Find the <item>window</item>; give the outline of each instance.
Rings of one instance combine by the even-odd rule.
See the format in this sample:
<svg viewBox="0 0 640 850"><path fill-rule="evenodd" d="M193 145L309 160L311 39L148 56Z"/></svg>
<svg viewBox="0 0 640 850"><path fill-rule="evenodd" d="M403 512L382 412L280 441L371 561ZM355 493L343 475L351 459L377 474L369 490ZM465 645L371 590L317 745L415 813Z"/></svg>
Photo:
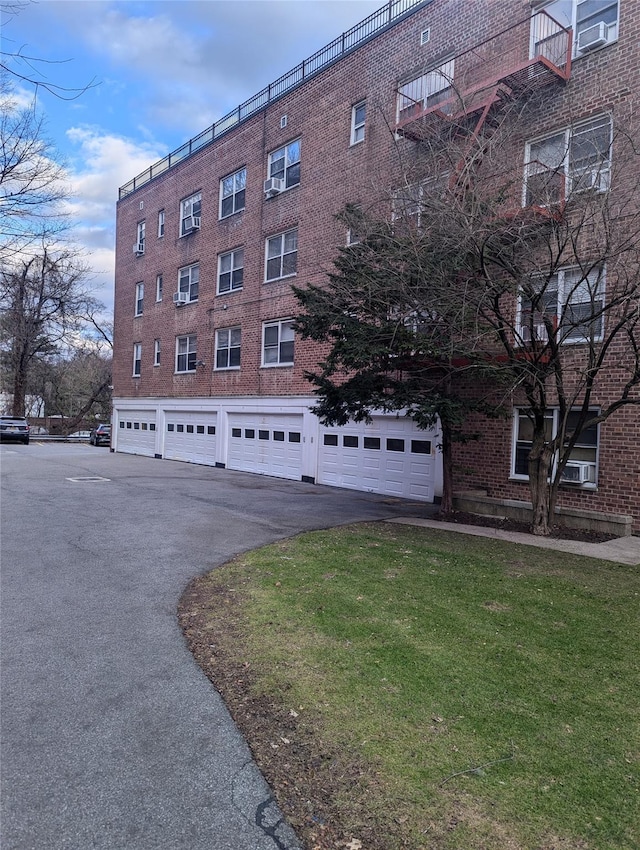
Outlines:
<svg viewBox="0 0 640 850"><path fill-rule="evenodd" d="M386 445L387 451L400 452L404 452L405 448L405 444L403 439L391 438L387 438Z"/></svg>
<svg viewBox="0 0 640 850"><path fill-rule="evenodd" d="M559 343L578 343L592 340L597 343L602 337L604 326L604 269L597 268L584 272L579 268L564 268L549 278L533 280L520 295L518 333L523 344L534 340L546 342L548 337L545 319L557 330L556 338Z"/></svg>
<svg viewBox="0 0 640 850"><path fill-rule="evenodd" d="M199 263L196 263L179 269L178 292L187 294L189 302L198 300L199 282Z"/></svg>
<svg viewBox="0 0 640 850"><path fill-rule="evenodd" d="M220 182L220 207L219 216L221 219L232 215L245 209L246 168L244 168L224 178Z"/></svg>
<svg viewBox="0 0 640 850"><path fill-rule="evenodd" d="M161 209L158 213L158 223L157 234L158 238L164 237L165 221L165 211Z"/></svg>
<svg viewBox="0 0 640 850"><path fill-rule="evenodd" d="M542 6L542 10L565 28L573 29L574 37L574 55L580 56L592 49L612 42L618 38L618 0L552 0ZM535 14L533 20L532 29L533 55L548 55L549 48L554 49L554 36L557 29L546 15Z"/></svg>
<svg viewBox="0 0 640 850"><path fill-rule="evenodd" d="M453 58L422 75L400 86L398 90L397 113L398 122L410 117L415 111L430 108L450 96L454 75L454 60Z"/></svg>
<svg viewBox="0 0 640 850"><path fill-rule="evenodd" d="M571 193L586 191L606 191L609 187L612 125L610 115L604 115L533 142L526 144L526 154L524 206L547 206L561 201Z"/></svg>
<svg viewBox="0 0 640 850"><path fill-rule="evenodd" d="M201 212L201 193L197 193L182 201L180 207L180 237L184 236L200 228Z"/></svg>
<svg viewBox="0 0 640 850"><path fill-rule="evenodd" d="M159 273L156 277L156 302L162 301L163 287L163 275Z"/></svg>
<svg viewBox="0 0 640 850"><path fill-rule="evenodd" d="M568 464L561 479L568 483L594 487L597 481L598 446L599 442L599 425L594 425L583 430L571 452ZM526 409L515 409L514 414L514 433L512 459L512 475L517 478L528 479L528 461L533 439L533 423ZM552 409L545 417L545 429L546 439L551 440L557 435L560 426L558 409ZM578 424L579 411L571 411L567 414L566 431L569 436ZM598 411L592 409L591 413L596 416Z"/></svg>
<svg viewBox="0 0 640 850"><path fill-rule="evenodd" d="M237 249L219 256L218 273L218 294L229 292L242 289L243 285L243 249Z"/></svg>
<svg viewBox="0 0 640 850"><path fill-rule="evenodd" d="M176 373L195 372L196 368L196 351L197 335L190 335L177 337L176 344Z"/></svg>
<svg viewBox="0 0 640 850"><path fill-rule="evenodd" d="M301 149L300 138L271 153L269 157L268 178L278 178L282 180L286 189L293 187L300 183L300 161Z"/></svg>
<svg viewBox="0 0 640 850"><path fill-rule="evenodd" d="M365 135L366 103L367 102L363 101L352 107L351 130L351 146L363 141L364 141Z"/></svg>
<svg viewBox="0 0 640 850"><path fill-rule="evenodd" d="M160 358L161 346L160 339L155 338L154 343L154 366L160 366Z"/></svg>
<svg viewBox="0 0 640 850"><path fill-rule="evenodd" d="M241 330L239 326L235 328L223 329L216 331L216 351L215 368L218 369L240 368L241 350Z"/></svg>
<svg viewBox="0 0 640 850"><path fill-rule="evenodd" d="M144 283L141 282L136 284L135 291L135 309L134 316L141 316L143 313L144 287Z"/></svg>
<svg viewBox="0 0 640 850"><path fill-rule="evenodd" d="M263 366L291 365L294 361L294 332L292 320L281 320L273 322L265 323L263 327Z"/></svg>
<svg viewBox="0 0 640 850"><path fill-rule="evenodd" d="M416 183L395 191L392 200L392 219L396 228L400 223L406 227L419 229L421 225L422 213L422 200L424 192L424 183Z"/></svg>
<svg viewBox="0 0 640 850"><path fill-rule="evenodd" d="M276 280L285 277L295 275L297 270L297 244L298 230L294 229L270 238L266 239L266 281Z"/></svg>
<svg viewBox="0 0 640 850"><path fill-rule="evenodd" d="M145 221L140 221L137 225L137 231L136 242L134 246L134 253L138 255L143 255L145 251Z"/></svg>
<svg viewBox="0 0 640 850"><path fill-rule="evenodd" d="M141 343L135 343L133 347L133 376L136 377L140 376L141 372L141 363L142 347Z"/></svg>
<svg viewBox="0 0 640 850"><path fill-rule="evenodd" d="M347 236L346 242L347 246L359 244L366 235L366 228L364 215L361 207L357 204L349 205L349 212Z"/></svg>

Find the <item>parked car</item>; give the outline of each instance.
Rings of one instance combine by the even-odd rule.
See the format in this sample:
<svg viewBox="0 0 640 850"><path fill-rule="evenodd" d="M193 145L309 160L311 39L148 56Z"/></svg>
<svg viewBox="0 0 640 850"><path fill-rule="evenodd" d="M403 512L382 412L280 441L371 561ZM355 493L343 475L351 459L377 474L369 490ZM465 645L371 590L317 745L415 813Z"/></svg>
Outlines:
<svg viewBox="0 0 640 850"><path fill-rule="evenodd" d="M89 440L90 444L97 446L110 446L111 434L111 424L100 424L91 431Z"/></svg>
<svg viewBox="0 0 640 850"><path fill-rule="evenodd" d="M29 439L30 427L26 419L22 417L16 417L3 414L0 418L0 440L15 440L23 442L27 446L29 443Z"/></svg>

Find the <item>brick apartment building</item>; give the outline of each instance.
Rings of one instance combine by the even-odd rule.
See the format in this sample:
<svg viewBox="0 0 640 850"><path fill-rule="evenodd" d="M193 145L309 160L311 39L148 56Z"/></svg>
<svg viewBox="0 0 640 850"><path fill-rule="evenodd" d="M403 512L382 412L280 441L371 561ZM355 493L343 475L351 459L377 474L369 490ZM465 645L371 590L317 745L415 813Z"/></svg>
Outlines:
<svg viewBox="0 0 640 850"><path fill-rule="evenodd" d="M640 8L633 0L512 0L394 0L121 189L117 215L113 450L136 453L369 491L431 502L441 493L442 473L437 431L422 432L406 417L376 415L372 423L325 428L309 410L315 401L303 372L315 367L324 349L296 337L290 320L300 310L290 285L321 284L339 248L353 238L335 218L347 203L366 204L392 197L398 180L398 146L408 158L420 145L420 125L452 86L474 92L466 102L480 113L487 86L507 86L512 101L523 79L537 79L545 90L536 119L507 152L520 176L521 207L526 205L526 183L558 137L569 146L610 134L618 112L629 107L639 64ZM572 465L579 479L561 487L560 505L601 513L630 515L640 529L640 416L631 405L585 434ZM457 487L483 491L492 499L527 500L527 423L515 397L512 417L484 423L481 442L459 448Z"/></svg>

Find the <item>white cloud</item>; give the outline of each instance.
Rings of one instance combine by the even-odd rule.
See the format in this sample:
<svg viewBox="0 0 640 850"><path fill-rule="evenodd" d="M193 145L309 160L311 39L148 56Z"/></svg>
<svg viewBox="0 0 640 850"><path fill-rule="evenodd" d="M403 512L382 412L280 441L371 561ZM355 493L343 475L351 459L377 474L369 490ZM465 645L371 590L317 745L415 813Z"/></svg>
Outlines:
<svg viewBox="0 0 640 850"><path fill-rule="evenodd" d="M66 210L78 224L72 230L73 241L83 251L94 274L93 288L97 297L104 302L110 314L113 308L113 288L115 253L115 211L118 187L162 157L167 151L149 143L137 143L123 137L103 132L100 128L93 126L80 126L69 129L67 135L77 152L73 159L74 164L68 169L67 178L71 187L71 193L66 202Z"/></svg>

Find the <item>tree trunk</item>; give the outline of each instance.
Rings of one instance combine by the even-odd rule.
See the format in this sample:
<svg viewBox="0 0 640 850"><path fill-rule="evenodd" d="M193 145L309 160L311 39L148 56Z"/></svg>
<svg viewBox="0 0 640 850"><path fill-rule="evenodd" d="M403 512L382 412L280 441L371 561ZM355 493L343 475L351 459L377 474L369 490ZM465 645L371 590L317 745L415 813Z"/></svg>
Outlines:
<svg viewBox="0 0 640 850"><path fill-rule="evenodd" d="M551 466L552 455L548 448L544 447L535 452L535 441L529 459L529 477L532 506L532 521L531 530L534 535L543 536L550 536L552 524L549 475Z"/></svg>
<svg viewBox="0 0 640 850"><path fill-rule="evenodd" d="M453 509L453 476L452 443L450 430L447 424L441 420L442 434L442 445L443 483L441 507L441 513L446 515L452 513Z"/></svg>

